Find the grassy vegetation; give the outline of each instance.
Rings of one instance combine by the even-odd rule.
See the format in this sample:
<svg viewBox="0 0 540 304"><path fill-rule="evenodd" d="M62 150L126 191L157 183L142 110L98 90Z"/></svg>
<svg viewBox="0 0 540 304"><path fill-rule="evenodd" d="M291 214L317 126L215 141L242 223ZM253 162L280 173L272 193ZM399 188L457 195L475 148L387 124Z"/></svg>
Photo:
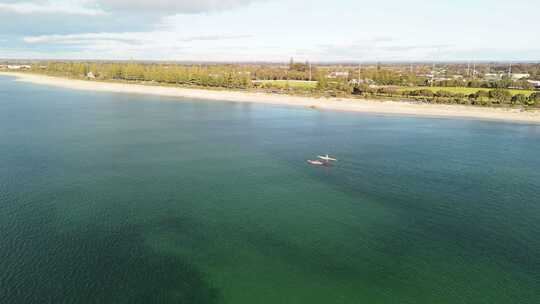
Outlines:
<svg viewBox="0 0 540 304"><path fill-rule="evenodd" d="M472 94L482 90L488 91L492 89L488 88L479 88L457 87L435 87L419 86L417 87L401 87L397 88L397 92L407 92L419 90L427 90L431 91L435 93L439 91L445 91L450 92L454 94L463 94L467 95ZM508 89L512 95L522 94L528 96L529 96L536 91L526 90Z"/></svg>
<svg viewBox="0 0 540 304"><path fill-rule="evenodd" d="M308 89L315 89L317 86L317 81L310 81L290 80L261 80L259 81L255 81L254 84L261 84L262 86L266 86L281 89L287 88Z"/></svg>

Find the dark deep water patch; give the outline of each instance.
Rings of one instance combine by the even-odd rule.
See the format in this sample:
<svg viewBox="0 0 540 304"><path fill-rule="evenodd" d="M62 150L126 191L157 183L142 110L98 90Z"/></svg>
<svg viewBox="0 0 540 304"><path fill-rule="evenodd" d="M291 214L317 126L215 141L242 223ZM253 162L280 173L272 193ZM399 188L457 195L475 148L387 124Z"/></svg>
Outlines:
<svg viewBox="0 0 540 304"><path fill-rule="evenodd" d="M178 257L159 253L145 246L139 227L123 227L117 230L109 230L96 226L89 226L80 231L60 232L50 227L54 214L50 211L38 207L23 218L14 219L9 225L0 226L4 235L24 235L25 239L2 239L2 249L0 249L0 268L3 269L1 280L2 301L7 303L221 303L217 289L209 285L203 273L194 265Z"/></svg>
<svg viewBox="0 0 540 304"><path fill-rule="evenodd" d="M8 303L535 303L540 302L540 165L540 127L534 126L472 121L389 117L316 111L269 106L196 101L172 102L168 98L78 92L11 82L9 78L0 78L0 297ZM341 158L333 169L307 167L304 161L326 151Z"/></svg>

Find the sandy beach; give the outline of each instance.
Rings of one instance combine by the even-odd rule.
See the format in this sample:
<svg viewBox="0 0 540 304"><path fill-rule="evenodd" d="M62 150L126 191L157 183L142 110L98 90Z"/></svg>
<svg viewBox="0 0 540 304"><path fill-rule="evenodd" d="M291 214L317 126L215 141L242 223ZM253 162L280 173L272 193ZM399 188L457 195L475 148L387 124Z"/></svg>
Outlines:
<svg viewBox="0 0 540 304"><path fill-rule="evenodd" d="M224 91L155 86L106 82L67 79L42 75L23 73L0 72L0 75L17 77L17 81L79 90L122 93L157 95L161 96L190 98L250 103L257 103L314 108L312 109L358 112L392 115L420 116L448 118L464 118L515 122L535 124L540 124L540 111L523 111L519 109L509 109L456 105L442 105L422 104L405 101L389 101L358 99L334 98L317 98L250 92Z"/></svg>

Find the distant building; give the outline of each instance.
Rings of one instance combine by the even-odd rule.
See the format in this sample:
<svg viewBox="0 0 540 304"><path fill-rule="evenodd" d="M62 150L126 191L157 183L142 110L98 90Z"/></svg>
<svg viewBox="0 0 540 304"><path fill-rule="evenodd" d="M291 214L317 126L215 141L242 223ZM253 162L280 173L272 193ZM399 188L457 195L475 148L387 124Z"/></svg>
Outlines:
<svg viewBox="0 0 540 304"><path fill-rule="evenodd" d="M349 84L354 85L359 85L366 84L368 85L376 83L373 80L369 79L353 79L349 81Z"/></svg>
<svg viewBox="0 0 540 304"><path fill-rule="evenodd" d="M326 77L330 79L344 78L348 78L349 76L349 72L345 71L346 72L339 72L335 71L337 72L332 72Z"/></svg>
<svg viewBox="0 0 540 304"><path fill-rule="evenodd" d="M498 81L502 80L503 76L503 74L488 73L484 75L484 80L492 82Z"/></svg>
<svg viewBox="0 0 540 304"><path fill-rule="evenodd" d="M454 78L441 77L438 77L434 78L434 81L440 81L438 82L444 81L448 81L453 79Z"/></svg>
<svg viewBox="0 0 540 304"><path fill-rule="evenodd" d="M540 81L534 80L528 80L529 83L533 85L536 89L540 89Z"/></svg>
<svg viewBox="0 0 540 304"><path fill-rule="evenodd" d="M31 66L29 65L7 65L7 69L12 70L16 70L31 69Z"/></svg>
<svg viewBox="0 0 540 304"><path fill-rule="evenodd" d="M512 80L518 80L525 79L530 77L530 74L526 73L513 73L509 75Z"/></svg>
<svg viewBox="0 0 540 304"><path fill-rule="evenodd" d="M86 76L88 79L94 79L96 78L94 74L92 73L94 72L88 72Z"/></svg>

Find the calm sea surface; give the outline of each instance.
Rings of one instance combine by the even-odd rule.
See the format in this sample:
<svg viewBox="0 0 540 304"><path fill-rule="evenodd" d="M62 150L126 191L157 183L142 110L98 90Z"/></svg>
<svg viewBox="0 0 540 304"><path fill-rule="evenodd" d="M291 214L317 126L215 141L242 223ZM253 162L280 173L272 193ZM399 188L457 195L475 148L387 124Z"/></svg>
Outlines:
<svg viewBox="0 0 540 304"><path fill-rule="evenodd" d="M0 77L0 303L263 303L400 303L540 303L540 126L462 120L447 120L326 112L299 108L174 99L146 96L82 92L14 82L12 78ZM327 152L341 159L333 168L310 168L305 160Z"/></svg>

